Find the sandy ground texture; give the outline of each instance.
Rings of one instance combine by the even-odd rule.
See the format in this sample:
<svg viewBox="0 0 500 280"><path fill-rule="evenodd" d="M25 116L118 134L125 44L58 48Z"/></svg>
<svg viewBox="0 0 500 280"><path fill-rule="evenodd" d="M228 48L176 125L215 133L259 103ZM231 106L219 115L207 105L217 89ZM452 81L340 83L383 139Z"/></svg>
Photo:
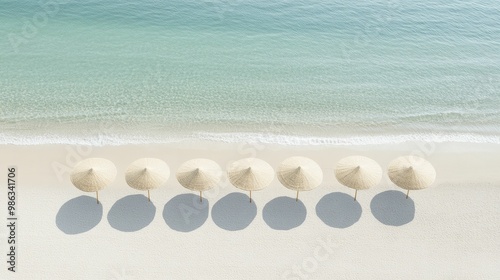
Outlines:
<svg viewBox="0 0 500 280"><path fill-rule="evenodd" d="M16 165L16 216L16 273L8 272L9 231L7 226L0 226L0 250L4 260L0 270L0 279L330 279L335 278L352 279L498 279L500 270L500 146L491 144L417 143L382 146L295 147L258 144L178 143L176 144L93 147L62 145L16 146L8 145L0 146L0 208L7 225L7 167ZM197 194L180 186L174 175L181 162L201 156L215 160L224 168L234 160L252 156L266 160L275 168L283 159L295 155L307 156L318 162L324 171L324 182L314 190L301 193L299 202L295 202L295 193L280 184L276 177L269 188L253 193L254 203L249 204L247 194L232 186L225 177L217 188L205 192L203 202L199 204ZM410 192L410 198L406 200L404 191L392 184L385 173L380 185L369 190L359 192L357 202L353 200L354 191L339 184L334 177L333 168L337 161L348 155L363 155L373 158L386 170L389 162L396 157L409 154L420 155L434 164L437 172L437 181L428 189ZM114 183L100 192L100 205L95 204L94 193L85 193L73 187L69 179L69 172L76 162L87 157L103 157L111 160L117 165L118 175ZM126 186L124 172L130 162L142 157L162 158L169 166L172 174L164 187L151 191L152 203L148 203L145 193Z"/></svg>

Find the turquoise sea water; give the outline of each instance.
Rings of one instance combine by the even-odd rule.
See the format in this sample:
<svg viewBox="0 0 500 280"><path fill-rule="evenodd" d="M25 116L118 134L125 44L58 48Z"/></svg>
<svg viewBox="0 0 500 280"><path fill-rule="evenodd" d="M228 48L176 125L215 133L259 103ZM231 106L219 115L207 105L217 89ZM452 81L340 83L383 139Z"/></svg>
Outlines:
<svg viewBox="0 0 500 280"><path fill-rule="evenodd" d="M0 0L0 143L27 144L54 143L111 144L167 142L183 139L206 139L222 141L256 141L298 144L330 143L339 144L389 143L415 140L500 143L500 2L491 0L477 1L434 0L392 1L326 1L200 0L172 1L66 0L54 1Z"/></svg>

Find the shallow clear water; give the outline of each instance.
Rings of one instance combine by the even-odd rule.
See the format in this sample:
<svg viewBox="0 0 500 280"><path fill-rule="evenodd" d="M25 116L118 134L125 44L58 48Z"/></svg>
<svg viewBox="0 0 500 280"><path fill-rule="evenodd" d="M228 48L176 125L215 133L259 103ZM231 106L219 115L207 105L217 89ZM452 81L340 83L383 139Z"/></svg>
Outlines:
<svg viewBox="0 0 500 280"><path fill-rule="evenodd" d="M388 143L414 140L500 143L500 4L496 1L333 1L264 1L260 0L208 1L158 1L148 0L126 1L111 0L99 1L0 1L0 142L17 144L64 143L118 144L131 143L165 142L197 138L225 141L257 140L267 142L309 144L319 142L338 144Z"/></svg>

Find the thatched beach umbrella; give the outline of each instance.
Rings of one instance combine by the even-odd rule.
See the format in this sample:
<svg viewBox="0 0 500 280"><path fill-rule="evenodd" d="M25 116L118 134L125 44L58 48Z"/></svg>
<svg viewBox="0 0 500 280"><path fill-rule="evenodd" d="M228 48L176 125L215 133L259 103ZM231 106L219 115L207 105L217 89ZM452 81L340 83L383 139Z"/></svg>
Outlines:
<svg viewBox="0 0 500 280"><path fill-rule="evenodd" d="M404 156L395 159L389 164L388 171L388 176L393 183L402 188L407 190L406 198L408 198L409 192L411 190L418 190L426 188L434 182L436 177L436 172L431 163L424 159L416 156Z"/></svg>
<svg viewBox="0 0 500 280"><path fill-rule="evenodd" d="M314 161L305 157L296 156L285 159L279 166L277 172L277 176L282 185L297 192L296 201L298 200L299 191L307 191L316 188L323 181L323 173L319 165Z"/></svg>
<svg viewBox="0 0 500 280"><path fill-rule="evenodd" d="M107 186L113 182L117 174L117 170L114 164L110 161L106 159L100 158L90 158L82 161L77 164L73 169L70 175L70 179L74 186L83 191L88 192L96 192L96 200L99 205L99 200L98 191L102 189Z"/></svg>
<svg viewBox="0 0 500 280"><path fill-rule="evenodd" d="M207 159L199 158L197 159L193 159L183 163L177 170L176 177L179 183L186 188L195 191L199 191L200 195L200 203L202 200L202 192L210 189L214 187L219 183L221 179L222 171L219 165L215 161Z"/></svg>
<svg viewBox="0 0 500 280"><path fill-rule="evenodd" d="M338 162L335 168L335 175L338 181L345 186L355 189L355 193L354 200L356 200L358 190L364 190L379 184L382 178L382 169L377 162L367 157L361 156L350 156L342 159Z"/></svg>
<svg viewBox="0 0 500 280"><path fill-rule="evenodd" d="M238 188L249 192L250 202L252 202L252 191L260 190L266 187L271 183L274 178L274 169L266 162L260 159L254 158L245 158L240 160L233 162L229 167L227 172L229 180L234 186Z"/></svg>
<svg viewBox="0 0 500 280"><path fill-rule="evenodd" d="M148 196L148 201L150 201L150 190L159 187L165 183L170 175L170 171L168 165L163 161L159 159L153 158L143 158L137 160L130 164L126 171L125 176L126 181L129 186L135 189L140 190L147 190Z"/></svg>

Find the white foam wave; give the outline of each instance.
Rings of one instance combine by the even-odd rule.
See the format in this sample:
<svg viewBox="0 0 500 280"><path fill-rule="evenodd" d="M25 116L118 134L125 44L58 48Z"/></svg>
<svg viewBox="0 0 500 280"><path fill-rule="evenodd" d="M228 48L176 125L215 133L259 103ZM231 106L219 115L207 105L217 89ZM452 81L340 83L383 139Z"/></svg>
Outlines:
<svg viewBox="0 0 500 280"><path fill-rule="evenodd" d="M199 133L199 138L206 140L224 142L255 142L271 144L279 144L301 146L325 145L330 146L355 145L398 144L408 142L430 142L441 143L445 142L468 143L487 143L500 144L500 136L490 136L474 134L412 134L390 135L376 135L356 136L334 137L319 137L297 136L267 134L247 133Z"/></svg>
<svg viewBox="0 0 500 280"><path fill-rule="evenodd" d="M428 142L441 143L445 142L466 143L483 143L500 144L500 136L496 135L464 134L410 134L388 135L375 135L353 136L326 137L298 136L256 133L210 133L200 132L185 136L150 136L128 135L97 135L85 137L77 136L45 135L39 135L35 136L0 134L0 144L25 145L62 144L78 145L101 146L116 146L132 144L154 144L175 143L189 141L203 141L233 143L252 143L275 144L295 146L332 146L363 145L396 144L408 142Z"/></svg>

